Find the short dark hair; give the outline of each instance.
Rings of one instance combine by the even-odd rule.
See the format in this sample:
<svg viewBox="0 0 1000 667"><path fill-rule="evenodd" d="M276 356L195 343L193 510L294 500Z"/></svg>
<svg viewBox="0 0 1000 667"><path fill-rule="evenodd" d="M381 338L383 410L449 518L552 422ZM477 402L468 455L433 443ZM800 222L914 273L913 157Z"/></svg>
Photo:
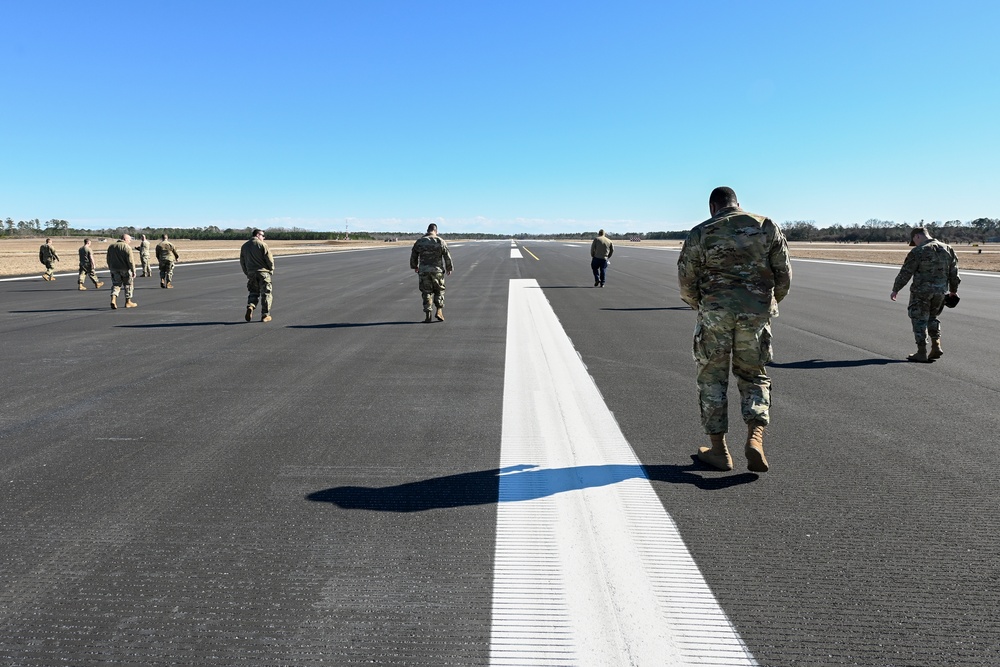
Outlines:
<svg viewBox="0 0 1000 667"><path fill-rule="evenodd" d="M258 234L262 234L263 230L254 228L251 234L251 238L255 238Z"/></svg>
<svg viewBox="0 0 1000 667"><path fill-rule="evenodd" d="M427 229L427 233L429 233L433 231L435 232L439 229L435 223L430 223Z"/></svg>
<svg viewBox="0 0 1000 667"><path fill-rule="evenodd" d="M731 187L721 186L715 188L710 195L709 202L720 208L731 206L735 206L739 203L735 192Z"/></svg>

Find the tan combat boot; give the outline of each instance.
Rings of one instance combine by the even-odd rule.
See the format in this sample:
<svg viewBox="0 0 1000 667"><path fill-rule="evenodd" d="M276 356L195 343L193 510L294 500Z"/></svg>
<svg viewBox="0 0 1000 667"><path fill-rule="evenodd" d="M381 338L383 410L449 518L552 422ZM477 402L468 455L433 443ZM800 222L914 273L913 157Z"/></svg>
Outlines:
<svg viewBox="0 0 1000 667"><path fill-rule="evenodd" d="M98 281L95 286L95 288L100 289L105 283L102 281Z"/></svg>
<svg viewBox="0 0 1000 667"><path fill-rule="evenodd" d="M272 318L269 314L265 313L260 321L265 323L269 322L273 319Z"/></svg>
<svg viewBox="0 0 1000 667"><path fill-rule="evenodd" d="M168 281L167 280L165 287L168 289L173 289L173 287L172 282Z"/></svg>
<svg viewBox="0 0 1000 667"><path fill-rule="evenodd" d="M127 299L125 305L126 308L132 308L137 307L137 303L131 300L132 299Z"/></svg>
<svg viewBox="0 0 1000 667"><path fill-rule="evenodd" d="M442 322L446 320L445 319L443 313L443 308L439 307L436 311L435 316L437 320Z"/></svg>
<svg viewBox="0 0 1000 667"><path fill-rule="evenodd" d="M111 300L111 304L110 304L112 309L117 309L117 295L113 294L112 293Z"/></svg>
<svg viewBox="0 0 1000 667"><path fill-rule="evenodd" d="M50 280L49 276L47 274L43 274L42 276L43 280L48 281Z"/></svg>
<svg viewBox="0 0 1000 667"><path fill-rule="evenodd" d="M80 291L84 291L88 289L81 283L82 284L78 284L78 288Z"/></svg>
<svg viewBox="0 0 1000 667"><path fill-rule="evenodd" d="M251 322L253 314L255 307L256 306L252 304L248 304L246 308L245 317L245 322Z"/></svg>
<svg viewBox="0 0 1000 667"><path fill-rule="evenodd" d="M745 453L748 461L748 469L753 472L767 472L769 469L769 465L765 456L763 446L763 441L764 425L758 422L751 422L747 423L748 433L745 449Z"/></svg>
<svg viewBox="0 0 1000 667"><path fill-rule="evenodd" d="M431 323L432 321L432 314L430 311L426 311L425 316L425 320L424 318L423 323Z"/></svg>
<svg viewBox="0 0 1000 667"><path fill-rule="evenodd" d="M725 433L709 434L711 442L711 447L700 447L697 456L703 462L711 466L725 471L729 471L733 469L733 462L725 441Z"/></svg>
<svg viewBox="0 0 1000 667"><path fill-rule="evenodd" d="M928 360L934 360L940 358L943 354L943 350L941 344L940 337L935 339L931 339L931 350L927 356Z"/></svg>
<svg viewBox="0 0 1000 667"><path fill-rule="evenodd" d="M907 360L915 362L924 363L928 362L927 347L925 342L917 344L918 349L916 353L907 356Z"/></svg>

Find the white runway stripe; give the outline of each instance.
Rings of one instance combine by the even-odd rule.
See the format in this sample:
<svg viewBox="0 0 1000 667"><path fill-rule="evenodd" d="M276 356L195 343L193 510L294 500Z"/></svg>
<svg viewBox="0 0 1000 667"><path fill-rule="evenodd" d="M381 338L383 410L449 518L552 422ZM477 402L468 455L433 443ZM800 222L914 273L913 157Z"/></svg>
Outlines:
<svg viewBox="0 0 1000 667"><path fill-rule="evenodd" d="M510 252L510 258L523 258L523 256L520 251L520 250L516 248L512 248Z"/></svg>
<svg viewBox="0 0 1000 667"><path fill-rule="evenodd" d="M757 665L719 606L586 369L535 280L511 280L509 298L500 482L493 598L491 665Z"/></svg>

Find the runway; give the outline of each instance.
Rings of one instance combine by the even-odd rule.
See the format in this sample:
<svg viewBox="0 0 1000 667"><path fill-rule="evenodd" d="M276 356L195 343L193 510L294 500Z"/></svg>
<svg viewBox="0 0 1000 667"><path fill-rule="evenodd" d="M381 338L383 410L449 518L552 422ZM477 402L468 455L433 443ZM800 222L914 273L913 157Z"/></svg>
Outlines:
<svg viewBox="0 0 1000 667"><path fill-rule="evenodd" d="M771 473L747 473L741 453L732 474L708 470L690 456L701 443L690 345L695 315L676 296L676 251L617 243L605 289L593 288L586 245L506 242L454 243L455 274L448 278L446 322L425 325L406 248L278 258L272 323L244 322L245 281L236 262L177 266L173 291L139 278L135 309L110 311L108 290L77 292L74 279L0 282L4 374L0 416L0 663L13 665L92 664L180 665L499 665L496 583L509 554L498 550L498 518L522 501L501 494L513 460L501 455L512 418L540 404L504 389L525 342L510 343L511 286L533 280L602 404L582 403L612 422L638 465L609 483L607 460L595 478L582 455L558 502L625 488L641 477L659 513L668 515L743 655L657 652L632 664L889 665L979 665L1000 663L1000 582L996 471L998 277L964 273L959 307L943 315L945 358L928 365L901 362L913 347L904 300L890 302L893 268L794 261L793 287L774 324L773 423L765 439ZM617 618L601 614L571 622L568 635L607 633L621 660L640 655L625 602ZM542 641L501 664L615 664L581 646L556 654ZM599 589L623 572L593 572L574 560L550 572ZM540 428L554 427L558 410L542 409ZM570 401L568 390L555 389L554 401ZM731 396L731 424L741 423Z"/></svg>

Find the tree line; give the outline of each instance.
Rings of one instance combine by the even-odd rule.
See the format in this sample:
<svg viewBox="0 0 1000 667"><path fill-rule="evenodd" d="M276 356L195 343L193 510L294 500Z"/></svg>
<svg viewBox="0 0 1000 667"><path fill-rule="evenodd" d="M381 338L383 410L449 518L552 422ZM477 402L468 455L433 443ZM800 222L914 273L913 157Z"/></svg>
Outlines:
<svg viewBox="0 0 1000 667"><path fill-rule="evenodd" d="M959 220L911 223L899 223L872 218L861 224L818 227L813 220L786 221L780 225L788 241L836 242L843 243L908 242L910 230L916 226L924 226L936 238L952 243L1000 242L1000 219L983 217L964 223ZM67 220L52 219L43 223L38 219L15 221L8 216L0 227L0 235L11 237L22 236L92 236L118 237L125 232L136 237L143 233L152 239L165 233L172 237L196 240L237 240L250 238L252 227L222 229L216 226L185 228L123 226L103 229L74 229ZM268 238L278 240L390 240L419 238L420 233L406 232L378 233L358 231L350 232L319 232L297 228L269 227L264 230ZM489 240L512 238L520 239L589 240L598 235L596 230L574 233L540 234L449 233L441 235L447 237ZM688 230L675 231L629 232L608 232L607 236L614 240L640 241L645 240L685 240Z"/></svg>

